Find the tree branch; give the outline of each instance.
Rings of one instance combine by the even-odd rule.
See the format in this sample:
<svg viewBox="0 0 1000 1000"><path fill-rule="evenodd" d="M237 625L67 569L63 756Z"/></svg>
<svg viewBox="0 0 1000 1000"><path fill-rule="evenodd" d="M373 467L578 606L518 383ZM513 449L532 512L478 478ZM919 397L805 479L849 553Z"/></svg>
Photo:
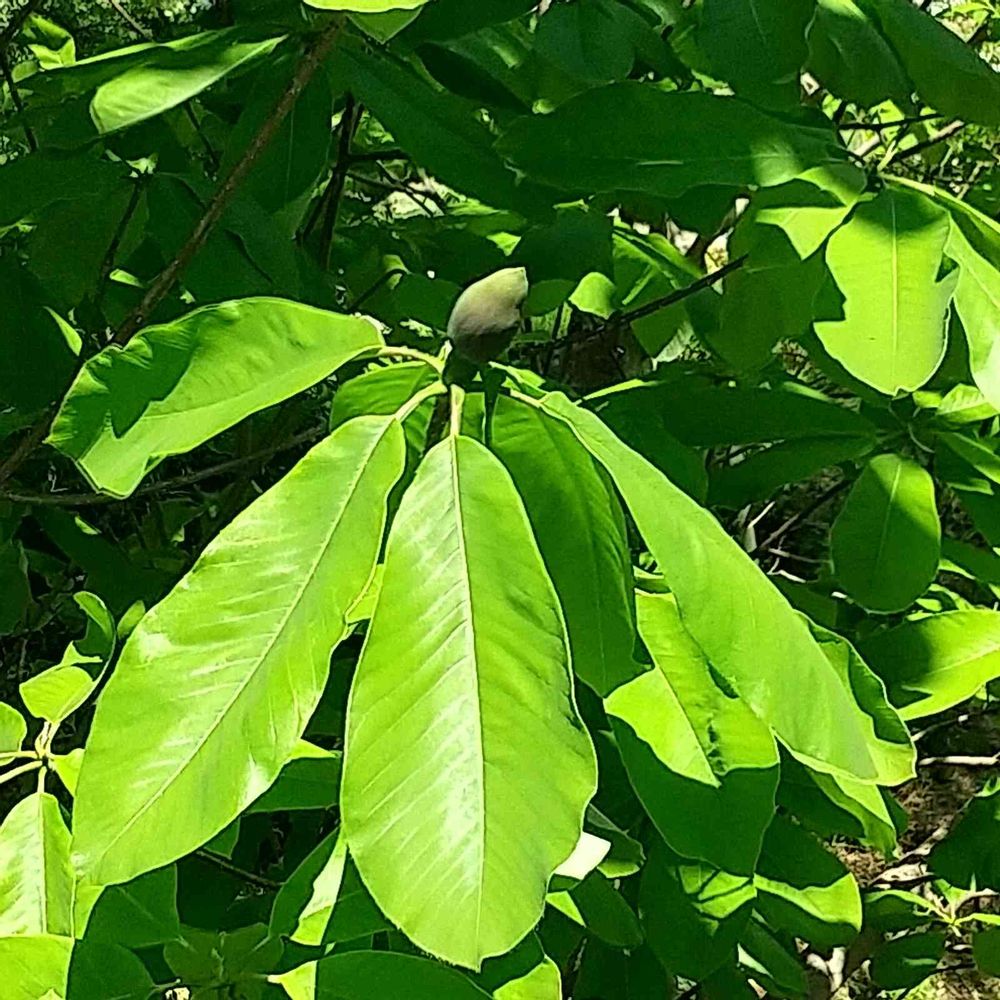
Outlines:
<svg viewBox="0 0 1000 1000"><path fill-rule="evenodd" d="M923 758L918 761L918 766L949 766L975 768L982 767L995 767L1000 766L1000 753L992 756L978 756L956 755Z"/></svg>
<svg viewBox="0 0 1000 1000"><path fill-rule="evenodd" d="M924 140L904 149L898 150L887 159L884 166L888 166L910 158L946 140L959 132L966 124L961 121L953 121Z"/></svg>
<svg viewBox="0 0 1000 1000"><path fill-rule="evenodd" d="M204 849L200 849L195 852L196 857L214 866L220 870L248 884L269 892L278 891L283 884L238 867L222 856Z"/></svg>
<svg viewBox="0 0 1000 1000"><path fill-rule="evenodd" d="M37 150L38 146L35 136L27 121L23 119L25 108L12 73L6 52L0 49L0 70L9 91L15 110L22 118L21 124L29 150L33 152Z"/></svg>
<svg viewBox="0 0 1000 1000"><path fill-rule="evenodd" d="M41 0L29 0L23 6L16 11L11 21L0 35L0 52L4 52L19 32L28 18L41 5Z"/></svg>
<svg viewBox="0 0 1000 1000"><path fill-rule="evenodd" d="M288 86L252 140L241 158L222 182L188 239L165 269L154 279L140 303L121 325L113 338L113 343L125 345L149 317L170 291L182 273L205 243L239 188L262 153L272 140L303 90L309 82L328 53L341 29L342 21L338 18L332 21L307 50Z"/></svg>
<svg viewBox="0 0 1000 1000"><path fill-rule="evenodd" d="M616 319L630 323L637 321L696 294L702 290L712 286L722 280L728 275L743 267L747 260L747 254L728 263L714 272L706 275L691 284L668 295L632 310L623 313Z"/></svg>

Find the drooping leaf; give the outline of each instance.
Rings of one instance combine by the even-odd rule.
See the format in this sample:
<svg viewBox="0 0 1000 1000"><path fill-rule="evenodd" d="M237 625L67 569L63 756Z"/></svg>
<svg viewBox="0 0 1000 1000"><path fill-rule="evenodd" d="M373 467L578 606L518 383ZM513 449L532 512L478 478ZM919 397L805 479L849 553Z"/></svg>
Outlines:
<svg viewBox="0 0 1000 1000"><path fill-rule="evenodd" d="M291 754L322 694L332 649L346 633L344 616L369 583L381 542L387 495L401 474L404 460L403 431L395 418L369 417L349 422L316 447L281 482L243 512L209 546L181 584L134 630L97 708L80 777L74 815L74 843L79 866L94 882L122 882L182 856L217 834L273 782ZM132 773L121 770L126 747ZM142 711L143 727L135 730L136 711Z"/></svg>
<svg viewBox="0 0 1000 1000"><path fill-rule="evenodd" d="M142 53L142 57L120 73L103 82L97 88L90 103L90 113L95 126L103 134L126 128L177 106L211 86L227 75L274 50L281 38L250 39L242 36L240 29L226 29L216 32L203 32L175 42L151 46Z"/></svg>
<svg viewBox="0 0 1000 1000"><path fill-rule="evenodd" d="M881 32L881 26L853 0L817 0L814 18L808 32L809 52L808 67L833 94L866 107L871 107L890 99L902 105L909 96L912 87L895 51Z"/></svg>
<svg viewBox="0 0 1000 1000"><path fill-rule="evenodd" d="M937 110L945 114L991 126L1000 125L1000 75L959 37L930 15L906 0L863 0L863 6L874 12L886 36L923 99Z"/></svg>
<svg viewBox="0 0 1000 1000"><path fill-rule="evenodd" d="M677 601L683 623L710 662L752 709L797 756L820 769L871 780L878 772L866 745L863 726L869 722L866 713L855 702L787 601L707 511L683 494L646 461L623 445L596 416L570 403L564 396L551 392L536 404L566 424L611 475ZM791 692L802 692L802 698L790 697Z"/></svg>
<svg viewBox="0 0 1000 1000"><path fill-rule="evenodd" d="M704 654L685 629L672 595L637 593L638 627L655 667L615 689L605 701L626 769L638 796L667 844L683 857L700 859L727 871L748 875L753 872L763 836L774 813L774 795L778 777L778 752L770 733L741 700L729 696L716 685ZM726 824L726 816L741 815L741 836L733 837Z"/></svg>
<svg viewBox="0 0 1000 1000"><path fill-rule="evenodd" d="M875 951L870 964L870 974L874 983L885 990L912 990L935 972L945 952L946 937L941 931L926 931L898 937L884 943Z"/></svg>
<svg viewBox="0 0 1000 1000"><path fill-rule="evenodd" d="M829 947L848 944L860 930L862 919L861 898L857 883L841 861L810 834L784 816L778 815L774 820L766 835L754 882L759 896L757 908L770 924L820 947Z"/></svg>
<svg viewBox="0 0 1000 1000"><path fill-rule="evenodd" d="M884 454L870 460L853 487L831 531L831 547L836 579L848 595L867 609L880 612L891 612L905 610L924 592L936 576L940 557L941 531L935 500L933 479L927 471L913 461L894 454Z"/></svg>
<svg viewBox="0 0 1000 1000"><path fill-rule="evenodd" d="M784 183L811 167L843 160L830 136L818 130L790 125L738 100L704 93L672 93L632 81L589 90L565 103L551 113L521 118L505 132L498 145L500 152L536 180L576 193L623 191L672 197L697 185L768 186Z"/></svg>
<svg viewBox="0 0 1000 1000"><path fill-rule="evenodd" d="M508 951L540 918L548 877L575 847L595 781L593 750L573 704L567 640L558 601L512 481L498 460L472 439L451 437L429 453L404 497L390 534L383 585L351 693L341 807L349 848L369 889L383 911L419 946L456 964L477 968L485 957Z"/></svg>
<svg viewBox="0 0 1000 1000"><path fill-rule="evenodd" d="M831 236L825 252L825 261L844 300L843 315L816 321L815 330L827 351L855 377L888 395L918 389L934 374L943 359L946 347L948 306L957 275L937 279L950 226L946 212L915 191L892 186L856 208L848 221Z"/></svg>
<svg viewBox="0 0 1000 1000"><path fill-rule="evenodd" d="M699 44L711 63L714 75L731 83L737 92L761 99L767 104L794 103L798 100L799 72L807 56L805 33L815 11L815 0L705 0L702 6L698 38Z"/></svg>
<svg viewBox="0 0 1000 1000"><path fill-rule="evenodd" d="M947 880L951 885L980 890L991 889L1000 892L1000 800L1000 785L992 780L983 791L971 800L965 813L948 836L933 848L928 863L931 871Z"/></svg>
<svg viewBox="0 0 1000 1000"><path fill-rule="evenodd" d="M745 875L735 875L707 864L687 861L660 844L654 846L643 872L639 900L642 923L651 947L665 967L696 981L706 978L733 954L736 944L748 921L756 896L753 879Z"/></svg>
<svg viewBox="0 0 1000 1000"><path fill-rule="evenodd" d="M15 804L0 826L0 937L10 935L71 935L74 876L70 861L70 837L56 797L44 792L36 792Z"/></svg>
<svg viewBox="0 0 1000 1000"><path fill-rule="evenodd" d="M257 298L201 308L173 322L143 329L125 348L108 347L85 364L61 407L47 441L74 460L95 487L118 497L130 496L145 474L165 457L190 450L254 412L278 402L310 386L351 359L381 347L382 340L374 324L360 318L341 316L285 300Z"/></svg>
<svg viewBox="0 0 1000 1000"><path fill-rule="evenodd" d="M903 719L912 720L941 712L970 698L986 684L1000 675L1000 613L990 610L979 609L970 611L953 611L906 622L891 630L877 634L863 643L862 650L865 658L884 680L892 700Z"/></svg>
<svg viewBox="0 0 1000 1000"><path fill-rule="evenodd" d="M632 571L624 520L611 485L570 431L535 411L502 397L498 402L493 425L492 447L512 476L522 498L545 564L560 600L566 622L575 673L600 694L607 694L638 671L633 661L635 630L631 580Z"/></svg>
<svg viewBox="0 0 1000 1000"><path fill-rule="evenodd" d="M571 889L550 892L547 897L548 904L585 929L591 935L614 947L631 948L637 947L642 941L642 932L635 914L611 882L599 872L594 872Z"/></svg>

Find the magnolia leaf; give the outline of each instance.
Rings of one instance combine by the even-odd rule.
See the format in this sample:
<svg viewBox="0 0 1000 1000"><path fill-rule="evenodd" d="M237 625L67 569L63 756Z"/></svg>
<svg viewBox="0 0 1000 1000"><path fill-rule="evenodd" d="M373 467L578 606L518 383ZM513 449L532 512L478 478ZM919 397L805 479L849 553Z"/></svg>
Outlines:
<svg viewBox="0 0 1000 1000"><path fill-rule="evenodd" d="M56 417L48 442L73 459L94 487L121 498L130 495L148 472L167 456L186 452L255 412L307 388L353 358L378 349L383 341L374 324L362 318L342 316L281 299L252 298L201 308L173 322L144 329L123 348L109 347L89 360L75 380Z"/></svg>
<svg viewBox="0 0 1000 1000"><path fill-rule="evenodd" d="M0 757L5 753L14 753L20 751L27 734L27 722L19 711L6 703L0 702Z"/></svg>
<svg viewBox="0 0 1000 1000"><path fill-rule="evenodd" d="M212 838L272 784L292 754L325 687L331 651L347 632L344 615L368 585L381 542L388 494L402 473L405 449L402 428L394 418L366 417L349 422L312 450L285 478L239 515L207 548L188 575L135 629L98 704L80 776L74 814L74 843L78 867L95 883L122 882L181 857ZM187 807L193 795L203 805L195 814Z"/></svg>
<svg viewBox="0 0 1000 1000"><path fill-rule="evenodd" d="M452 436L431 450L403 498L388 541L383 584L349 699L341 811L349 848L363 879L381 908L419 947L452 963L478 969L484 958L509 951L540 918L548 879L579 840L584 810L597 782L593 749L573 703L567 640L559 604L512 481L497 459L473 439Z"/></svg>

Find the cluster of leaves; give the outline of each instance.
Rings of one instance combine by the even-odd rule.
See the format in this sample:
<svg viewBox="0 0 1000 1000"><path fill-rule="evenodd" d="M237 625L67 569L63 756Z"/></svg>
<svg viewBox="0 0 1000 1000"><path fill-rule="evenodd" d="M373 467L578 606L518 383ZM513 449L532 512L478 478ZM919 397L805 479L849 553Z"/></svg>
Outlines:
<svg viewBox="0 0 1000 1000"><path fill-rule="evenodd" d="M232 0L168 31L119 7L138 42L87 56L58 14L27 0L0 36L5 162L0 163L0 643L7 680L0 732L0 999L143 997L186 988L192 996L461 1000L825 997L863 965L878 990L904 990L965 961L1000 975L1000 784L988 784L926 844L903 854L907 815L894 790L916 777L916 736L955 729L954 715L989 715L1000 658L1000 227L993 217L1000 79L976 50L991 43L997 13L981 2L957 10L966 39L909 0L316 0ZM528 327L510 354L463 389L445 379L441 337L462 285L507 264L528 269ZM844 862L848 842L882 860L864 887ZM729 263L705 276L698 256L723 237ZM800 528L836 502L836 519L818 541Z"/></svg>

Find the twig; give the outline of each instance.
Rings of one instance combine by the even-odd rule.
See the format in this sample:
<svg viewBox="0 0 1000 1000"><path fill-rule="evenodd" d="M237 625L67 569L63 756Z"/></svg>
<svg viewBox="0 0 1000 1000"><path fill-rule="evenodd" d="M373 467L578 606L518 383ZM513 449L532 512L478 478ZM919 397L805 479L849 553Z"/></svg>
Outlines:
<svg viewBox="0 0 1000 1000"><path fill-rule="evenodd" d="M804 508L791 516L754 548L753 552L769 550L790 530L803 520L809 517L847 487L848 483L845 479L831 487Z"/></svg>
<svg viewBox="0 0 1000 1000"><path fill-rule="evenodd" d="M407 196L412 201L424 212L430 216L435 214L409 186L401 182L390 182L354 173L347 175L355 182L388 192Z"/></svg>
<svg viewBox="0 0 1000 1000"><path fill-rule="evenodd" d="M222 871L245 882L245 883L270 892L280 890L284 884L246 870L230 862L226 858L204 849L200 849L195 852L195 856L213 865Z"/></svg>
<svg viewBox="0 0 1000 1000"><path fill-rule="evenodd" d="M357 105L352 94L348 93L345 100L345 105L340 126L337 161L334 167L332 176L323 197L324 202L319 245L320 249L320 258L325 268L329 269L331 251L350 160L350 148L353 137L361 117L361 110Z"/></svg>
<svg viewBox="0 0 1000 1000"><path fill-rule="evenodd" d="M127 343L171 290L183 271L202 247L221 218L240 185L245 179L263 151L273 139L301 93L311 79L328 53L341 29L342 21L338 18L331 21L306 52L289 84L241 157L221 184L209 203L206 210L186 242L167 266L153 281L140 303L120 326L113 339L115 343L122 345Z"/></svg>
<svg viewBox="0 0 1000 1000"><path fill-rule="evenodd" d="M888 166L910 158L948 139L965 127L965 123L961 121L953 121L924 140L904 149L898 150L885 160L884 166Z"/></svg>
<svg viewBox="0 0 1000 1000"><path fill-rule="evenodd" d="M151 40L152 36L150 32L134 18L120 2L120 0L108 0L109 3L119 15L132 29L137 34L141 37L147 40Z"/></svg>
<svg viewBox="0 0 1000 1000"><path fill-rule="evenodd" d="M349 311L353 312L358 310L362 304L391 280L395 277L404 276L410 272L405 268L399 267L395 267L390 269L382 275L350 305Z"/></svg>
<svg viewBox="0 0 1000 1000"><path fill-rule="evenodd" d="M14 450L0 465L0 486L7 482L34 450L40 445L47 435L54 415L54 410L44 414L25 434Z"/></svg>
<svg viewBox="0 0 1000 1000"><path fill-rule="evenodd" d="M98 306L102 303L110 275L113 270L117 253L129 224L139 203L143 188L146 175L140 174L135 178L129 201L121 217L107 249L102 264L95 299Z"/></svg>
<svg viewBox="0 0 1000 1000"><path fill-rule="evenodd" d="M15 110L22 118L21 124L29 150L33 152L39 148L32 130L24 117L25 108L11 70L6 52L0 49L0 70L6 83Z"/></svg>
<svg viewBox="0 0 1000 1000"><path fill-rule="evenodd" d="M868 131L879 132L898 127L904 127L941 118L941 113L928 113L921 115L884 122L869 122L855 121L837 124L837 129L843 131Z"/></svg>
<svg viewBox="0 0 1000 1000"><path fill-rule="evenodd" d="M975 756L961 755L935 756L923 758L918 761L918 766L922 767L929 766L944 766L967 767L971 768L1000 766L1000 753L992 756Z"/></svg>
<svg viewBox="0 0 1000 1000"><path fill-rule="evenodd" d="M140 488L130 498L151 495L194 484L251 463L292 449L317 439L327 432L323 429L313 429L299 434L281 443L204 469ZM95 506L123 502L122 498L96 493L35 494L12 492L0 492L0 499L20 503L55 506Z"/></svg>
<svg viewBox="0 0 1000 1000"><path fill-rule="evenodd" d="M728 263L714 272L706 275L691 284L668 295L637 308L621 314L617 319L629 323L635 322L698 293L702 290L712 286L722 280L728 275L743 267L748 259L746 254Z"/></svg>
<svg viewBox="0 0 1000 1000"><path fill-rule="evenodd" d="M374 162L383 162L407 160L411 157L403 150L399 149L388 149L383 151L373 150L375 151L356 152L351 153L349 159L351 163Z"/></svg>

